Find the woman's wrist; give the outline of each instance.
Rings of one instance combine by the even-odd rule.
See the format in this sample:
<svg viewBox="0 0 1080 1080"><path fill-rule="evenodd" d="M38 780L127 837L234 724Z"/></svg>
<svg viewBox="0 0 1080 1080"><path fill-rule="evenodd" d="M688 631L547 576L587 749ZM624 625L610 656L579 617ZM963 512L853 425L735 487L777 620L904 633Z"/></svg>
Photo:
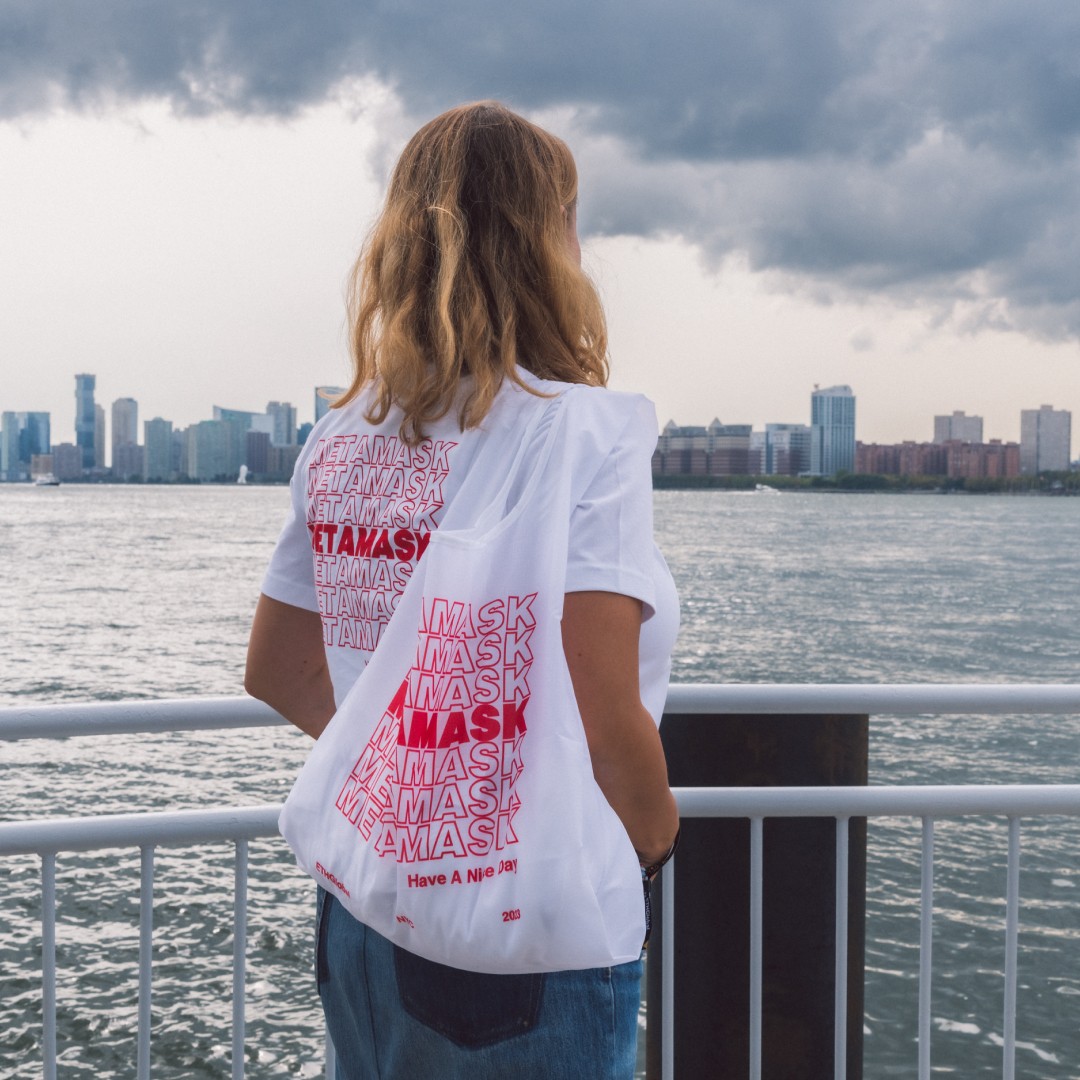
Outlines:
<svg viewBox="0 0 1080 1080"><path fill-rule="evenodd" d="M681 828L678 828L671 844L665 852L658 857L650 857L636 850L644 876L648 879L652 879L673 856L677 848L681 834Z"/></svg>

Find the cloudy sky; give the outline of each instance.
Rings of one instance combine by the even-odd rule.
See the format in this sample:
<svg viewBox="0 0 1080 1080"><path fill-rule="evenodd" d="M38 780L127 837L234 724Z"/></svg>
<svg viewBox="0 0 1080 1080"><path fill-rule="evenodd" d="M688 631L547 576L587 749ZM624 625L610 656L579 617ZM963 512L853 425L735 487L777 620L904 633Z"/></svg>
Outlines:
<svg viewBox="0 0 1080 1080"><path fill-rule="evenodd" d="M608 303L616 386L643 390L657 402L661 422L807 422L812 386L850 383L858 396L858 436L868 442L931 438L933 414L960 409L986 417L986 437L1019 438L1019 410L1046 403L1075 411L1074 455L1080 435L1080 6L1058 0L670 0L666 3L542 0L525 5L419 0L173 0L163 4L93 0L5 0L0 19L0 409L50 409L56 442L73 437L75 372L97 373L99 402L135 396L143 420L159 414L183 425L209 415L212 404L261 410L269 399L292 400L309 420L314 384L343 382L342 281L377 207L390 162L419 122L459 101L496 96L567 137L579 160L585 258Z"/></svg>

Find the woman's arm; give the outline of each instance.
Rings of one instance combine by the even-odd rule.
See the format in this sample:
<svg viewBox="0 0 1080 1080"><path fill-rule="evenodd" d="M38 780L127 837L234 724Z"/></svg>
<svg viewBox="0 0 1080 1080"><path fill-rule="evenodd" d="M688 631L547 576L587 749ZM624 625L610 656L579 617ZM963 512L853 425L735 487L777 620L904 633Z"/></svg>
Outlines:
<svg viewBox="0 0 1080 1080"><path fill-rule="evenodd" d="M678 829L678 812L668 784L666 763L657 728L639 699L638 650L642 609L641 602L628 596L606 592L573 592L565 595L562 631L564 648L589 747L595 779L622 822L643 863L659 861L669 850Z"/></svg>
<svg viewBox="0 0 1080 1080"><path fill-rule="evenodd" d="M314 738L318 737L336 710L323 644L320 614L287 604L260 594L250 636L244 685L249 694L267 703L289 721Z"/></svg>

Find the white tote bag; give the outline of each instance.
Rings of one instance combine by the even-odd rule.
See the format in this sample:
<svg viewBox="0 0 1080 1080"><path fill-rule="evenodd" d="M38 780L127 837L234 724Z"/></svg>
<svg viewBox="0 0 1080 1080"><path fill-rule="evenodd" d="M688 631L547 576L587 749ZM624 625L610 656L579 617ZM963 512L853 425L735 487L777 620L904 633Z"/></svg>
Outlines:
<svg viewBox="0 0 1080 1080"><path fill-rule="evenodd" d="M479 488L493 473L505 479L481 518L458 528L451 515L455 505L477 505L463 487L418 563L371 660L316 743L283 809L279 825L300 865L362 922L414 954L461 969L493 973L521 973L606 966L637 959L646 929L639 864L630 839L597 785L562 646L560 622L566 574L571 486L566 414L596 398L570 392L553 401L532 398L527 425L484 442L463 484Z"/></svg>

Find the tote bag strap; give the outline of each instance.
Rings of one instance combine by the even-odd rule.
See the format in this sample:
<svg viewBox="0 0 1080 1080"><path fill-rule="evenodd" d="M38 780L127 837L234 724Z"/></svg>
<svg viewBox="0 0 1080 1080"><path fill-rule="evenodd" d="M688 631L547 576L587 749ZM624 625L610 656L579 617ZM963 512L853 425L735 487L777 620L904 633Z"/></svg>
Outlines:
<svg viewBox="0 0 1080 1080"><path fill-rule="evenodd" d="M503 476L499 489L492 495L482 498L483 490L492 474L506 456L508 439L494 439L480 449L452 505L471 506L482 500L485 508L470 522L457 523L449 511L441 527L432 534L432 543L477 544L503 529L525 511L548 476L552 454L559 441L567 409L566 400L569 392L564 391L556 399L538 399L535 406L530 405L527 423L511 432L514 443L514 455ZM516 483L520 485L520 494L512 506L506 504ZM548 430L540 432L546 421Z"/></svg>

